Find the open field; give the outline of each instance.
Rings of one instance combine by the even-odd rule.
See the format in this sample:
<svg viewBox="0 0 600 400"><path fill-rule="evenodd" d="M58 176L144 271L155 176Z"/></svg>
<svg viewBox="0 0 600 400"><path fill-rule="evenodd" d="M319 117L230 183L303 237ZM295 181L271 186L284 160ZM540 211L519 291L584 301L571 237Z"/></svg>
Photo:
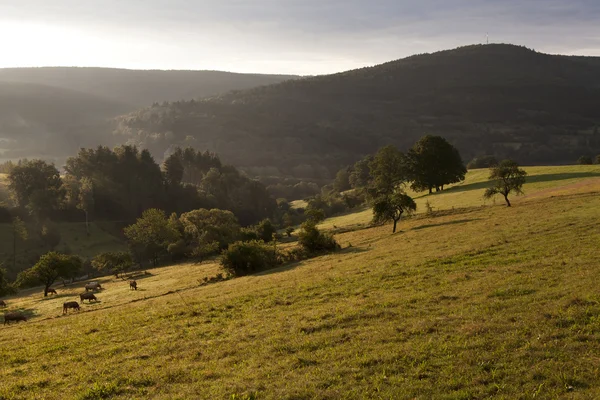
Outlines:
<svg viewBox="0 0 600 400"><path fill-rule="evenodd" d="M567 166L522 167L528 172L527 183L523 186L524 196L509 196L512 202L518 203L542 196L559 195L563 193L588 192L600 179L600 165L571 165ZM486 188L490 185L488 180L489 169L468 170L465 181L458 184L448 186L444 191L429 195L425 192L417 193L408 188L407 193L414 198L417 204L417 215L426 212L426 202L428 202L434 211L447 210L462 207L472 207L505 203L501 196L491 200L484 200L483 195ZM366 208L361 212L357 212L346 215L330 218L318 226L324 229L331 229L335 226L339 228L344 227L363 227L368 225L372 218L372 211Z"/></svg>
<svg viewBox="0 0 600 400"><path fill-rule="evenodd" d="M26 292L8 301L10 309L21 308L33 316L29 322L0 327L0 399L117 399L140 398L171 399L205 398L210 399L364 399L530 399L600 399L600 231L597 226L600 206L600 179L585 175L577 178L532 183L514 207L469 205L477 190L462 191L467 206L458 200L454 211L444 196L454 196L453 189L433 196L447 211L402 221L393 236L389 225L335 235L344 249L339 252L255 275L199 287L198 280L219 272L217 264L182 265L150 270L152 275L139 280L140 291L131 292L125 282L106 277L97 305L86 303L81 312L62 316L60 304L82 289L68 289L65 298L43 300L39 292Z"/></svg>

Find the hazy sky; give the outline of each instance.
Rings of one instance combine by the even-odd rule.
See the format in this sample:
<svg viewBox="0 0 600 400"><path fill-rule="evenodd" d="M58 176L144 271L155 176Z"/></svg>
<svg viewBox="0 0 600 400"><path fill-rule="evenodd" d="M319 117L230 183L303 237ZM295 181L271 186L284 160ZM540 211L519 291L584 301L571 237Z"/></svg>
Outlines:
<svg viewBox="0 0 600 400"><path fill-rule="evenodd" d="M488 31L491 41L520 44L543 52L600 56L600 0L261 0L0 0L0 67L35 66L97 66L152 69L210 69L246 72L309 74L330 73L393 60L417 53L430 52L484 41Z"/></svg>

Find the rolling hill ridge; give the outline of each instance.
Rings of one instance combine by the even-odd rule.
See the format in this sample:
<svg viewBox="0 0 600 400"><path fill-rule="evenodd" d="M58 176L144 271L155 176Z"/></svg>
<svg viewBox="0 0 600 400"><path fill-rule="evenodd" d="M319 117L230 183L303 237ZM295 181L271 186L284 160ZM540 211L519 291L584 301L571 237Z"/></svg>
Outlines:
<svg viewBox="0 0 600 400"><path fill-rule="evenodd" d="M376 66L331 75L300 79L194 101L157 105L120 117L117 130L123 137L150 149L156 155L161 155L170 146L188 144L218 152L227 161L260 174L282 173L304 178L331 176L340 168L386 144L394 144L405 150L424 134L442 134L459 148L465 160L484 153L513 158L524 164L556 164L572 162L585 152L600 152L600 60L593 57L572 57L543 54L520 46L498 44L468 46L431 54L418 55Z"/></svg>

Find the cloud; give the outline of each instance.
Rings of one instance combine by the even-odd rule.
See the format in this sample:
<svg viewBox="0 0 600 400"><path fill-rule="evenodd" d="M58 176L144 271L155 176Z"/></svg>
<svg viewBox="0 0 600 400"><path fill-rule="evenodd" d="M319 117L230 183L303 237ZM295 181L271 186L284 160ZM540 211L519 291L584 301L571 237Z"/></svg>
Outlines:
<svg viewBox="0 0 600 400"><path fill-rule="evenodd" d="M493 0L227 0L52 0L25 0L19 2L0 0L0 23L10 28L17 40L10 48L17 57L7 57L2 61L18 65L43 65L54 64L114 66L144 68L202 68L246 71L314 74L333 72L382 62L418 53L427 52L484 41L488 31L492 42L512 42L552 53L600 55L600 34L596 26L600 18L600 2L596 0ZM25 56L15 50L26 45L31 51Z"/></svg>

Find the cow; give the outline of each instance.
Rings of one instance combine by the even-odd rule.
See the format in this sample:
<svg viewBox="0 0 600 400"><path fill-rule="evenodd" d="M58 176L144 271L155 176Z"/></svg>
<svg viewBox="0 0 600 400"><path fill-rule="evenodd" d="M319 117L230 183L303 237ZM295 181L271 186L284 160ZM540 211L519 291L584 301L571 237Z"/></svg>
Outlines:
<svg viewBox="0 0 600 400"><path fill-rule="evenodd" d="M80 299L83 304L84 299L85 300L89 300L87 301L91 302L91 300L97 301L97 299L93 293L89 293L85 292L85 293L80 294Z"/></svg>
<svg viewBox="0 0 600 400"><path fill-rule="evenodd" d="M48 288L47 291L48 294L52 294L51 293L56 295L57 293L57 291L53 288Z"/></svg>
<svg viewBox="0 0 600 400"><path fill-rule="evenodd" d="M134 280L133 280L129 281L129 283L130 289L137 290L137 282Z"/></svg>
<svg viewBox="0 0 600 400"><path fill-rule="evenodd" d="M71 302L67 302L63 303L63 314L68 313L68 309L70 308L78 310L80 310L80 308L79 304L75 301L69 301Z"/></svg>
<svg viewBox="0 0 600 400"><path fill-rule="evenodd" d="M85 288L86 292L90 290L97 290L102 289L102 288L99 282L93 281L95 282L91 282L85 285Z"/></svg>
<svg viewBox="0 0 600 400"><path fill-rule="evenodd" d="M23 314L19 312L10 312L4 314L4 323L5 325L11 322L11 321L15 321L17 323L20 321L27 321L27 317Z"/></svg>
<svg viewBox="0 0 600 400"><path fill-rule="evenodd" d="M0 307L6 307L7 305L5 301L4 300L0 300Z"/></svg>

